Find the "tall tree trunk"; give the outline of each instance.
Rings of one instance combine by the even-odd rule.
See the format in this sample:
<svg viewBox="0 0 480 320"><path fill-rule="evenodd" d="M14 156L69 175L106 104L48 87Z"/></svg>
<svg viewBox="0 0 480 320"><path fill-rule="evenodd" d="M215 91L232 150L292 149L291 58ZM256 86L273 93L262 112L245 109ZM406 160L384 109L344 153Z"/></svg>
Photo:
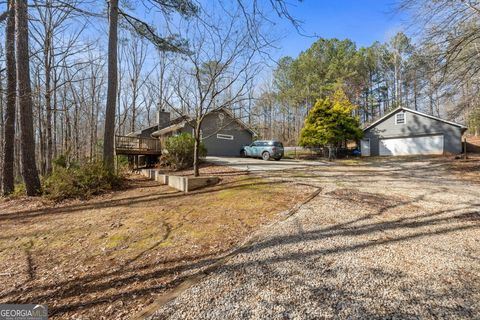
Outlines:
<svg viewBox="0 0 480 320"><path fill-rule="evenodd" d="M194 176L197 177L200 175L199 172L200 157L199 153L200 149L200 124L198 124L195 129L194 132L194 137L195 141L194 146L194 160L193 164L194 170Z"/></svg>
<svg viewBox="0 0 480 320"><path fill-rule="evenodd" d="M137 87L136 80L133 84L132 82L132 117L131 128L131 132L135 132L136 127L137 109L136 102L137 104Z"/></svg>
<svg viewBox="0 0 480 320"><path fill-rule="evenodd" d="M27 0L16 0L16 38L17 42L16 53L18 92L20 115L21 145L21 156L22 174L26 189L27 195L32 196L39 195L41 187L35 160L35 144L33 126L32 103L29 64L28 23L28 17Z"/></svg>
<svg viewBox="0 0 480 320"><path fill-rule="evenodd" d="M57 134L58 111L58 109L57 90L55 89L53 92L53 123L52 142L53 146L52 150L53 154L52 158L55 159L57 158L57 143L58 139ZM58 82L56 72L54 74L54 88L57 88Z"/></svg>
<svg viewBox="0 0 480 320"><path fill-rule="evenodd" d="M52 54L52 39L51 30L47 29L45 37L44 48L44 57L45 79L45 94L46 124L46 147L45 166L45 170L47 174L51 173L52 169L52 158L53 154L52 137L52 104L51 100L52 92L51 88Z"/></svg>
<svg viewBox="0 0 480 320"><path fill-rule="evenodd" d="M3 155L4 127L4 109L5 109L3 96L5 91L4 87L3 78L3 71L5 70L0 70L0 177L4 176L3 175L2 173L3 165ZM1 186L2 184L0 180L0 193L2 188Z"/></svg>
<svg viewBox="0 0 480 320"><path fill-rule="evenodd" d="M14 156L15 134L15 121L16 112L15 108L16 100L16 73L15 50L15 4L14 0L9 0L8 7L8 17L6 29L6 41L5 45L6 51L6 74L7 72L6 103L4 129L4 137L2 179L2 195L8 195L14 191Z"/></svg>
<svg viewBox="0 0 480 320"><path fill-rule="evenodd" d="M74 157L75 161L79 161L81 152L80 151L80 145L79 134L80 136L79 129L79 120L80 116L79 111L80 102L77 103L75 100L74 104L73 125L73 132L74 136L73 137L74 153Z"/></svg>
<svg viewBox="0 0 480 320"><path fill-rule="evenodd" d="M91 81L91 90L90 95L91 93L90 102L90 111L89 109L90 115L89 133L90 139L89 148L89 154L90 160L94 160L95 148L96 137L94 134L96 123L97 120L95 116L96 94L96 78L95 74L93 74L90 81Z"/></svg>
<svg viewBox="0 0 480 320"><path fill-rule="evenodd" d="M36 94L33 95L37 97L36 102L38 117L38 126L37 131L38 129L39 146L38 144L39 152L39 164L40 174L45 174L46 160L46 151L45 136L45 132L43 124L44 122L43 111L41 107L42 102L39 94L41 90L37 90ZM39 88L40 79L38 79L37 86L35 87ZM39 72L37 76L39 77Z"/></svg>
<svg viewBox="0 0 480 320"><path fill-rule="evenodd" d="M108 53L108 80L107 97L105 117L104 142L104 149L103 151L104 163L107 169L113 172L114 168L114 143L115 121L117 90L117 45L118 9L118 0L110 0L109 15L109 30Z"/></svg>

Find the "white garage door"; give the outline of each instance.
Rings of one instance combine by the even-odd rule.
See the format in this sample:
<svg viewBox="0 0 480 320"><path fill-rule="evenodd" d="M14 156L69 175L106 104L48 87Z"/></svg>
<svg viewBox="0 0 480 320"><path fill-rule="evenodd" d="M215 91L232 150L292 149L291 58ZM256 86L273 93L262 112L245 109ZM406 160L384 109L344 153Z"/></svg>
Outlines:
<svg viewBox="0 0 480 320"><path fill-rule="evenodd" d="M433 135L431 136L414 137L404 138L380 139L379 142L379 151L380 155L404 155L427 154L443 154L444 143L444 139L443 135Z"/></svg>

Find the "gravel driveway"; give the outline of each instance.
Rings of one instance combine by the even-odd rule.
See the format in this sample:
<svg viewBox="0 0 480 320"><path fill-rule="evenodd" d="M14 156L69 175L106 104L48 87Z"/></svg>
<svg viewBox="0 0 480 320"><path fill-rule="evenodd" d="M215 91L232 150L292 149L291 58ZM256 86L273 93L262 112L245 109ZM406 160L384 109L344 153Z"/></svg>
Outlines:
<svg viewBox="0 0 480 320"><path fill-rule="evenodd" d="M220 268L213 271L203 280L157 311L153 319L420 319L480 319L480 185L464 181L448 172L445 161L436 159L410 162L384 160L366 164L301 168L280 172L279 176L294 178L321 187L322 192L288 219L262 231L259 241L243 250Z"/></svg>
<svg viewBox="0 0 480 320"><path fill-rule="evenodd" d="M269 160L271 161L266 161L259 158L252 158L230 157L218 157L208 156L206 160L217 165L222 165L232 167L238 170L244 171L257 172L274 171L283 170L287 170L310 167L329 165L329 162L319 161L308 161L293 159L286 159L284 158L279 161Z"/></svg>

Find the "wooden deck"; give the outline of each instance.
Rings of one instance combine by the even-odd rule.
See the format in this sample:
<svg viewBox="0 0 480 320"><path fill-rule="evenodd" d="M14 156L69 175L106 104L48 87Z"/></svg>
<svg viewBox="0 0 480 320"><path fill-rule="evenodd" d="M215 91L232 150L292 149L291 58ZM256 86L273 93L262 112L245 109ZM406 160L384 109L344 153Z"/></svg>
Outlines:
<svg viewBox="0 0 480 320"><path fill-rule="evenodd" d="M117 155L160 155L161 151L160 140L152 138L133 137L127 136L115 136L115 150Z"/></svg>

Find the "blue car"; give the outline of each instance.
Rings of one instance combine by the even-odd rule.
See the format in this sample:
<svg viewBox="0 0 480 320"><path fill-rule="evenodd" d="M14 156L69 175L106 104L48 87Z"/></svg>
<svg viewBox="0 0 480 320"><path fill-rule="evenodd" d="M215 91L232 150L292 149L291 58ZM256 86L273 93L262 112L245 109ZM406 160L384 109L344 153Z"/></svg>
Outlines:
<svg viewBox="0 0 480 320"><path fill-rule="evenodd" d="M252 157L261 158L265 160L273 159L279 161L284 155L284 148L282 143L278 141L272 140L259 140L254 142L248 146L244 146L239 154L243 157Z"/></svg>

